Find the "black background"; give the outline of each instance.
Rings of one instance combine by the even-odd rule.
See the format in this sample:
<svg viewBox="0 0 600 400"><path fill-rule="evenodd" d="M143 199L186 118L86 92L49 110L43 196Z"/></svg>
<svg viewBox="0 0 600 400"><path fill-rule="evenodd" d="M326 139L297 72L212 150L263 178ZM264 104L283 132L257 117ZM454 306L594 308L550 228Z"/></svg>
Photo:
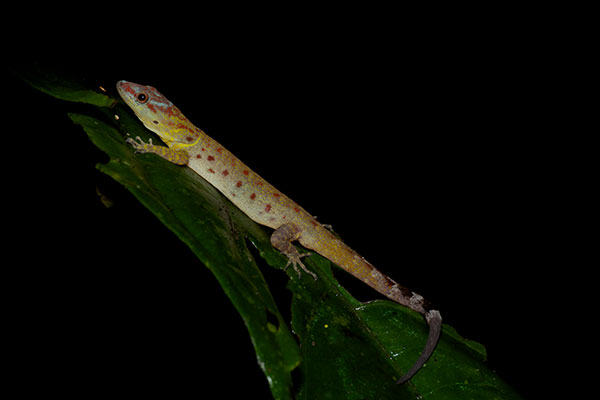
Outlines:
<svg viewBox="0 0 600 400"><path fill-rule="evenodd" d="M548 272L565 266L566 249L554 237L565 216L559 214L565 189L556 186L569 150L555 146L561 120L546 107L553 90L535 45L506 46L505 37L456 34L451 37L422 31L397 41L388 31L348 36L334 33L324 38L278 38L272 31L215 44L226 32L215 30L191 51L174 37L168 58L161 49L111 44L98 50L98 58L115 60L101 65L91 57L51 66L115 93L114 84L121 79L154 86L183 110L187 117L282 191L333 228L352 247L389 276L435 303L444 317L461 335L486 345L490 367L526 396L535 394L562 367L545 361L549 320L559 324L564 316L553 314L551 298L565 288L548 283ZM86 391L111 393L122 384L122 393L163 393L219 391L232 398L245 394L267 399L269 392L243 323L209 271L187 249L124 189L95 170L95 164L107 159L68 118L66 112L90 112L88 107L50 98L9 74L8 89L13 107L6 141L16 159L5 168L7 217L15 216L19 222L10 228L13 258L7 265L13 277L5 281L11 291L9 309L14 311L18 353L22 354L14 370L61 375L58 379L41 380L39 384L70 391L74 380ZM378 294L339 271L337 277L361 300L381 298ZM280 288L279 301L289 301L285 274L264 266L261 271ZM106 210L96 193L97 189L114 201L114 206Z"/></svg>

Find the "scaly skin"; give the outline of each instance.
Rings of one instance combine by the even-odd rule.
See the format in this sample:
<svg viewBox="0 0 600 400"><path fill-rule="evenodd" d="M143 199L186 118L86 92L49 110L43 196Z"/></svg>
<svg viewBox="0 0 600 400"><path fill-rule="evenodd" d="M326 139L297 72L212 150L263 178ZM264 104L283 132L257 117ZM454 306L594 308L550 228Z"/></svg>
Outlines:
<svg viewBox="0 0 600 400"><path fill-rule="evenodd" d="M291 242L297 240L305 247L317 252L389 298L424 315L430 327L430 332L424 350L415 364L397 383L403 383L410 379L428 359L437 344L441 328L441 315L421 296L400 285L379 271L325 228L310 214L259 176L230 152L195 126L168 100L154 88L119 80L117 87L119 94L147 128L159 135L168 147L142 142L139 138L126 140L139 152L156 154L176 164L186 165L213 185L255 222L275 229L271 239L272 245L288 257L289 262L300 275L299 267L317 279L316 275L305 267L300 258L309 254L300 254Z"/></svg>

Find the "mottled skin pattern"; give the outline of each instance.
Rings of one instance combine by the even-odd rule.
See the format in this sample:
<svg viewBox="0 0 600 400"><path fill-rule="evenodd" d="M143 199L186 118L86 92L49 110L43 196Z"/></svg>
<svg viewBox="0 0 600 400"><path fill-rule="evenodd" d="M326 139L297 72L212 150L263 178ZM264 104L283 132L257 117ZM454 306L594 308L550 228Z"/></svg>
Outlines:
<svg viewBox="0 0 600 400"><path fill-rule="evenodd" d="M313 216L267 182L221 145L195 126L168 100L153 87L121 81L116 84L119 94L147 128L159 135L168 147L142 142L139 138L126 140L139 152L156 154L176 164L186 165L213 185L255 222L275 229L271 239L272 245L288 257L288 265L292 265L300 277L300 268L317 280L316 275L305 267L301 260L306 254L300 254L291 242L298 240L304 247L316 251L387 297L424 315L430 327L430 332L424 350L415 364L397 383L403 383L412 377L428 359L437 344L441 328L441 316L439 312L430 308L430 304L419 295L400 285L379 271L315 220Z"/></svg>

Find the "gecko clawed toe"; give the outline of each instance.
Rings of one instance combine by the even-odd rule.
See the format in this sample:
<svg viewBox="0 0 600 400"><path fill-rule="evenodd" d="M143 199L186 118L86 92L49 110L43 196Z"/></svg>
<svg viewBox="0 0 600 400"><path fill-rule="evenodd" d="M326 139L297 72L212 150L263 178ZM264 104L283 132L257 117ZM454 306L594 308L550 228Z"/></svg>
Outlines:
<svg viewBox="0 0 600 400"><path fill-rule="evenodd" d="M135 139L129 137L126 139L126 143L130 144L134 149L136 153L140 153L143 148L144 143L142 139L138 136L136 136Z"/></svg>
<svg viewBox="0 0 600 400"><path fill-rule="evenodd" d="M311 255L310 251L309 253L299 254L289 257L288 256L288 261L284 269L285 272L291 264L292 265L297 274L299 279L301 278L301 272L298 268L298 264L302 270L312 276L315 281L319 279L316 274L309 270L307 268L301 261L300 258L306 257Z"/></svg>
<svg viewBox="0 0 600 400"><path fill-rule="evenodd" d="M152 137L148 139L148 143L145 143L141 137L140 136L136 136L134 140L130 137L129 136L126 140L126 143L128 143L132 145L133 147L137 147L142 146L147 144L149 145L153 145Z"/></svg>

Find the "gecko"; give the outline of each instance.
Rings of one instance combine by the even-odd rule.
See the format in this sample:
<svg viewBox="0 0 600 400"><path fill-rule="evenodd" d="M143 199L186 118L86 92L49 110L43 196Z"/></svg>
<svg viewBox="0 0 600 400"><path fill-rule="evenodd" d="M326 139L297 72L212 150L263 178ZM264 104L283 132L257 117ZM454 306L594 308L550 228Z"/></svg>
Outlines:
<svg viewBox="0 0 600 400"><path fill-rule="evenodd" d="M270 239L272 246L289 258L285 270L291 265L300 279L302 270L316 280L318 276L306 267L301 259L311 253L300 253L293 243L297 241L304 247L323 256L388 298L423 315L429 327L429 334L421 354L411 368L396 382L402 385L414 376L433 353L440 336L442 321L440 312L421 296L402 286L378 270L324 226L309 213L261 177L219 143L189 121L176 106L153 87L120 80L116 86L119 94L146 128L158 135L167 146L153 144L151 139L146 143L138 137L125 140L139 153L153 153L175 164L188 167L210 183L251 219L259 224L274 229Z"/></svg>

